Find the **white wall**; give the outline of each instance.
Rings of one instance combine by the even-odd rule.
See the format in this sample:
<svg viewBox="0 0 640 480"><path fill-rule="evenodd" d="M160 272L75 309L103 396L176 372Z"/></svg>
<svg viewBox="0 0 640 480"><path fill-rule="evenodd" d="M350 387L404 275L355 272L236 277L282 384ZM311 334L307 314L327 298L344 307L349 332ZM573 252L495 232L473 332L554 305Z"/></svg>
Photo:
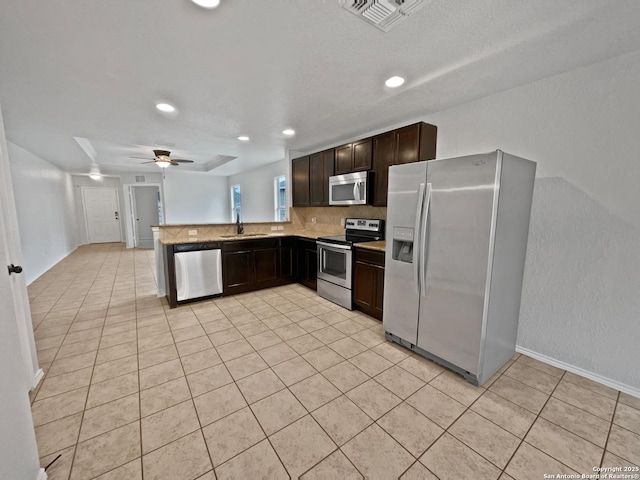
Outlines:
<svg viewBox="0 0 640 480"><path fill-rule="evenodd" d="M124 223L125 219L125 209L121 184L119 177L104 177L99 180L94 180L87 176L77 175L72 176L75 195L75 215L78 228L79 242L81 244L89 243L85 217L82 191L82 187L110 187L118 189L119 213L121 236L121 241L124 241L125 235L125 227Z"/></svg>
<svg viewBox="0 0 640 480"><path fill-rule="evenodd" d="M164 176L163 184L165 215L165 223L172 224L205 223L229 223L229 203L230 197L227 184L227 177L220 177L198 172L182 172L176 171L179 167L170 167Z"/></svg>
<svg viewBox="0 0 640 480"><path fill-rule="evenodd" d="M522 299L518 342L520 346L640 390L640 349L637 344L640 334L640 138L638 119L640 115L640 51L540 81L428 116L423 119L438 126L438 158L500 149L538 162Z"/></svg>
<svg viewBox="0 0 640 480"><path fill-rule="evenodd" d="M275 220L274 183L275 176L286 176L286 186L287 190L291 190L287 167L289 163L284 159L252 170L228 177L228 183L229 187L240 184L241 188L243 222L271 222Z"/></svg>
<svg viewBox="0 0 640 480"><path fill-rule="evenodd" d="M77 248L79 241L75 211L73 186L71 176L44 160L14 144L7 142L22 249L24 260L24 273L27 284L29 284L50 268Z"/></svg>

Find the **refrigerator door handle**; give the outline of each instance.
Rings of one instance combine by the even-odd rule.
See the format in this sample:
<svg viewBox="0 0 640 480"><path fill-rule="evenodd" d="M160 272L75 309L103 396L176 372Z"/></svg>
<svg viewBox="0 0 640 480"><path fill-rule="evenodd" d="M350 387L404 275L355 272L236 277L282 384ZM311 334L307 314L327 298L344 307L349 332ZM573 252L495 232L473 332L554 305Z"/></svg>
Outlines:
<svg viewBox="0 0 640 480"><path fill-rule="evenodd" d="M426 200L423 215L420 237L421 265L421 276L420 280L421 288L421 296L426 297L427 272L428 248L428 223L430 206L432 191L432 184L427 182L426 189Z"/></svg>
<svg viewBox="0 0 640 480"><path fill-rule="evenodd" d="M420 230L422 218L425 190L425 183L421 183L418 192L417 207L416 211L414 233L413 264L414 284L416 288L416 292L419 296L421 289L420 280L420 267L419 269L421 255L420 238Z"/></svg>

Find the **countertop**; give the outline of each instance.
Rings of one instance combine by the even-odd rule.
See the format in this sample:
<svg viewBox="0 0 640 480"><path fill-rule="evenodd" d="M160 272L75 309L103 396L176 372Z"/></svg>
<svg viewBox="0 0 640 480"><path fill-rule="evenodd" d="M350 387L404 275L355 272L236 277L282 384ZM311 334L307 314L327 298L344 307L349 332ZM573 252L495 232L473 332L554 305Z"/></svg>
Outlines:
<svg viewBox="0 0 640 480"><path fill-rule="evenodd" d="M355 247L365 249L377 251L385 252L386 248L386 241L383 240L381 241L363 242L354 244Z"/></svg>
<svg viewBox="0 0 640 480"><path fill-rule="evenodd" d="M315 240L319 237L335 235L335 233L331 233L307 230L298 230L287 232L273 232L261 234L251 234L227 235L223 236L218 234L204 235L186 238L164 239L160 242L165 245L173 245L204 242L218 242L246 240L284 237L289 236L293 236Z"/></svg>

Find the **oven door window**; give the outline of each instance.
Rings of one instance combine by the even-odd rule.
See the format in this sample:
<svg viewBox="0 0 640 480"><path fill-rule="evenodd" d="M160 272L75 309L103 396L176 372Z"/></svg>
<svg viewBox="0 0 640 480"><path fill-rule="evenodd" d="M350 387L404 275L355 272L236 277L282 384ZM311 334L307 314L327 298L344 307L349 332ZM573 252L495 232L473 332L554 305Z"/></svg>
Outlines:
<svg viewBox="0 0 640 480"><path fill-rule="evenodd" d="M321 268L322 272L334 278L346 281L347 279L347 253L344 251L336 251L325 248L322 249Z"/></svg>

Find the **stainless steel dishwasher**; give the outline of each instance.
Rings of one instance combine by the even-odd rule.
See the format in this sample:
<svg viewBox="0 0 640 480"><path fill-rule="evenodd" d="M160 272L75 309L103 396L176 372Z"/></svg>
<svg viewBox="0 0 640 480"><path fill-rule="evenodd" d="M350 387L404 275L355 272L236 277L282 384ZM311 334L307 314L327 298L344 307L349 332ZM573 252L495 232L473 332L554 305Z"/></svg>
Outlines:
<svg viewBox="0 0 640 480"><path fill-rule="evenodd" d="M221 242L206 242L204 243L193 243L175 246L175 273L176 279L177 301L187 300L219 294L223 293L222 274Z"/></svg>

